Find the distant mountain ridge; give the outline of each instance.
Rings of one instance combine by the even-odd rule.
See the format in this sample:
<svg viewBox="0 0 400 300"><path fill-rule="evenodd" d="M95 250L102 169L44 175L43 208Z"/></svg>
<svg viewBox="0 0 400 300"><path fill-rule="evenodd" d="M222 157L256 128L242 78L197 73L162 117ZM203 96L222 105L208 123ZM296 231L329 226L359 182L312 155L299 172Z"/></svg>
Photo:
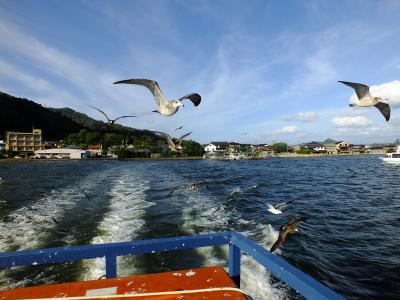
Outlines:
<svg viewBox="0 0 400 300"><path fill-rule="evenodd" d="M48 108L51 110L60 113L65 116L71 119L77 123L88 127L95 125L96 123L100 123L102 122L93 119L86 115L86 114L78 112L70 108L66 107L62 108Z"/></svg>
<svg viewBox="0 0 400 300"><path fill-rule="evenodd" d="M7 131L31 132L33 128L43 129L43 136L47 139L58 140L67 136L68 134L77 132L85 127L58 112L49 109L28 99L15 97L0 91L0 135L3 135Z"/></svg>
<svg viewBox="0 0 400 300"><path fill-rule="evenodd" d="M147 137L151 139L159 140L161 138L151 131L135 129L116 124L111 127L107 124L103 122L95 120L84 114L67 107L61 108L47 108L29 99L15 97L6 93L0 92L0 136L5 134L6 131L32 132L32 128L41 129L44 140L60 140L66 138L69 134L77 133L84 129L90 132L96 132L104 134L109 133L113 133L141 137Z"/></svg>
<svg viewBox="0 0 400 300"><path fill-rule="evenodd" d="M323 144L335 144L339 141L336 141L332 139L329 138L327 139L326 140L321 143Z"/></svg>

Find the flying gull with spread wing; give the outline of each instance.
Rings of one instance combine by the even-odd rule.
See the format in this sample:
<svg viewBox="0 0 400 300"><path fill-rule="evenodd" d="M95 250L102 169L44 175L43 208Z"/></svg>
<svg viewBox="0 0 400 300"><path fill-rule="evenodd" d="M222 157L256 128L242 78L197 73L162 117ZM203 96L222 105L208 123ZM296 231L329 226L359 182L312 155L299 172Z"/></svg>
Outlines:
<svg viewBox="0 0 400 300"><path fill-rule="evenodd" d="M294 233L300 231L296 228L299 223L308 219L308 216L304 216L296 219L294 218L289 221L286 225L281 227L277 241L273 244L270 250L270 252L272 252L276 250L287 238L288 234Z"/></svg>
<svg viewBox="0 0 400 300"><path fill-rule="evenodd" d="M353 103L348 105L351 107L356 106L363 107L367 107L374 106L382 113L386 120L387 121L389 121L390 117L390 106L386 103L381 101L383 100L387 100L388 99L383 99L380 97L375 97L370 94L369 90L369 86L360 83L356 83L343 81L337 81L351 87L355 90L357 96L359 101L358 103Z"/></svg>
<svg viewBox="0 0 400 300"><path fill-rule="evenodd" d="M174 142L169 134L162 132L154 132L163 135L166 139L168 143L168 145L171 151L175 152L179 152L183 149L182 148L181 144L183 139L184 139L192 133L192 132L187 133L178 138L176 142Z"/></svg>
<svg viewBox="0 0 400 300"><path fill-rule="evenodd" d="M183 128L183 125L178 127L174 130L176 131L179 130Z"/></svg>
<svg viewBox="0 0 400 300"><path fill-rule="evenodd" d="M273 214L282 214L282 209L287 207L288 206L295 201L293 200L290 201L281 203L280 203L274 206L270 204L267 204L268 208L267 210Z"/></svg>
<svg viewBox="0 0 400 300"><path fill-rule="evenodd" d="M116 84L120 84L120 83L141 85L144 86L150 90L154 97L158 108L157 110L153 111L165 116L172 116L178 111L179 107L184 106L182 101L186 99L190 100L196 106L200 105L201 100L201 96L196 93L192 93L175 100L168 101L163 94L157 82L153 80L145 79L129 79L127 80L122 80L113 83Z"/></svg>
<svg viewBox="0 0 400 300"><path fill-rule="evenodd" d="M195 191L201 187L206 187L208 186L206 181L205 180L201 180L201 181L185 184L178 185L172 188L168 196L172 195L176 190L183 188L185 188L190 191Z"/></svg>
<svg viewBox="0 0 400 300"><path fill-rule="evenodd" d="M129 115L121 116L117 118L113 119L110 119L107 114L103 111L93 106L89 105L91 108L95 109L101 113L105 116L109 125L113 125L116 121L123 118L135 117L137 116Z"/></svg>

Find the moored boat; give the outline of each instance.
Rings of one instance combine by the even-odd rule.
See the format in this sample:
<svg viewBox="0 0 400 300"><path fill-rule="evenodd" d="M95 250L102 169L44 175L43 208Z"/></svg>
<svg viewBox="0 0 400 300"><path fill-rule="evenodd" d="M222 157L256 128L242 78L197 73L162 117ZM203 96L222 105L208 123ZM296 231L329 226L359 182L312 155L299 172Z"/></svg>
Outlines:
<svg viewBox="0 0 400 300"><path fill-rule="evenodd" d="M386 163L395 164L400 164L400 145L396 147L396 152L388 153L383 157L380 157L380 159Z"/></svg>

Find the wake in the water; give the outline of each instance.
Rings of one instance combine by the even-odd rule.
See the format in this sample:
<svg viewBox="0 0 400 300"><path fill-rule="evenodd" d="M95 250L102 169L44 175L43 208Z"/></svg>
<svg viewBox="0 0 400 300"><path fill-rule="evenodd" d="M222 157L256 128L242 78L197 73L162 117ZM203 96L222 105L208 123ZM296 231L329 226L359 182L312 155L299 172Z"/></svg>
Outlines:
<svg viewBox="0 0 400 300"><path fill-rule="evenodd" d="M126 172L114 180L114 185L109 193L111 200L108 211L99 225L98 228L99 235L92 239L91 244L95 244L128 241L134 240L144 224L143 218L146 208L154 204L145 200L145 192L149 187L146 181L136 176L132 176L131 172ZM90 280L97 279L105 274L105 263L104 259L98 259L85 262L81 280ZM118 275L122 276L134 273L135 267L131 260L122 257L117 260Z"/></svg>

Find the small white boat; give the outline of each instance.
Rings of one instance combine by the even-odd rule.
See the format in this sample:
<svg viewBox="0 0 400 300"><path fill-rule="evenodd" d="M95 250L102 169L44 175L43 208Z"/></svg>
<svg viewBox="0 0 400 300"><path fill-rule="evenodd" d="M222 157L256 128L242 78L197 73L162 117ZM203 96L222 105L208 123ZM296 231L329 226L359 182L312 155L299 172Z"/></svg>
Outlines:
<svg viewBox="0 0 400 300"><path fill-rule="evenodd" d="M380 157L380 159L386 163L395 164L400 164L400 145L396 147L396 152L391 153L387 153L384 157Z"/></svg>

